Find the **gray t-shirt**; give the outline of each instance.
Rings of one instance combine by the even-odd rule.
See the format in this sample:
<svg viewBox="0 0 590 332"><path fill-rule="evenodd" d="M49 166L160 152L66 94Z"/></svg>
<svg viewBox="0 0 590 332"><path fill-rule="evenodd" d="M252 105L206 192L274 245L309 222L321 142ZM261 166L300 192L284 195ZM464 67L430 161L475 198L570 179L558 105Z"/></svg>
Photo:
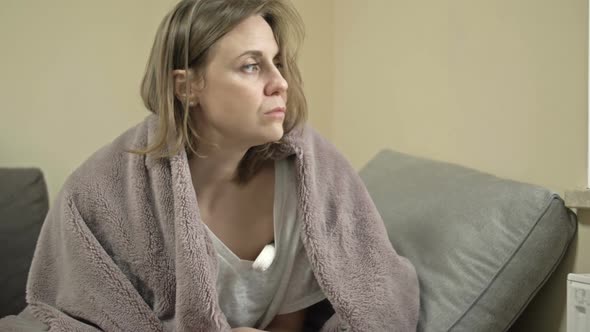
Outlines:
<svg viewBox="0 0 590 332"><path fill-rule="evenodd" d="M300 219L298 214L294 165L289 159L275 162L274 230L276 255L272 264L265 272L252 269L253 261L243 260L234 254L213 232L208 229L219 258L218 280L216 284L221 308L232 327L251 327L263 329L271 322L276 315L291 313L308 307L324 299L324 295L316 281L309 264L307 256L300 239Z"/></svg>

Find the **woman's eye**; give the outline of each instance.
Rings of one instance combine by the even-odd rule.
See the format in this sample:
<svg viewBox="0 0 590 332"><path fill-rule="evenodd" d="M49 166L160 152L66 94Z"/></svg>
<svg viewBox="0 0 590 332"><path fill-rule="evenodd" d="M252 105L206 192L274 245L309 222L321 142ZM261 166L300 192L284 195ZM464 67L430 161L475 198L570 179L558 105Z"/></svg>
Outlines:
<svg viewBox="0 0 590 332"><path fill-rule="evenodd" d="M283 64L279 62L280 63L275 63L275 67L280 70L284 69L283 68Z"/></svg>
<svg viewBox="0 0 590 332"><path fill-rule="evenodd" d="M257 63L253 63L251 64L244 65L242 68L244 68L242 69L249 73L259 70L259 64Z"/></svg>

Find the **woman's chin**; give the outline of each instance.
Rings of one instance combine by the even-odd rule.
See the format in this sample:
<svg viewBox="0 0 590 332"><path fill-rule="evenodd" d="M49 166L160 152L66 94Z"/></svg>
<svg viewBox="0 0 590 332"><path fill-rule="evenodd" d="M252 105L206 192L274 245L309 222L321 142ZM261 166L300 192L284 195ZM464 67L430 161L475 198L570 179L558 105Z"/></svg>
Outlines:
<svg viewBox="0 0 590 332"><path fill-rule="evenodd" d="M283 137L284 133L283 129L282 128L278 129L270 135L268 142L274 142L278 141Z"/></svg>
<svg viewBox="0 0 590 332"><path fill-rule="evenodd" d="M278 141L282 138L284 134L284 129L283 131L282 123L280 126L276 125L271 126L273 127L266 128L263 140L265 141L261 144L264 144Z"/></svg>

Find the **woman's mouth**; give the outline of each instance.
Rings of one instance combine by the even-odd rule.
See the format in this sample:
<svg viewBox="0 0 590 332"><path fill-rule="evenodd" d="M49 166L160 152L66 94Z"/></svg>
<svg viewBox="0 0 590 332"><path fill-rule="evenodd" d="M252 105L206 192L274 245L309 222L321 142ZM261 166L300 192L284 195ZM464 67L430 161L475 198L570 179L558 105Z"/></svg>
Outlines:
<svg viewBox="0 0 590 332"><path fill-rule="evenodd" d="M277 119L283 119L285 116L286 109L283 107L279 107L275 108L270 111L264 113L265 116Z"/></svg>

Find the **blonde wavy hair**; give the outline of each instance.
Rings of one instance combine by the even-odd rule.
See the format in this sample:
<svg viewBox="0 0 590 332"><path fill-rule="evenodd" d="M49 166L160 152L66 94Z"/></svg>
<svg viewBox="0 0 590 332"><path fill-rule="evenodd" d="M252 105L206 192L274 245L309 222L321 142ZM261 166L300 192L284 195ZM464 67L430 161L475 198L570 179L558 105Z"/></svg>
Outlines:
<svg viewBox="0 0 590 332"><path fill-rule="evenodd" d="M154 143L143 150L132 151L141 154L151 154L158 158L172 157L184 148L188 156L198 156L199 144L205 144L196 129L193 112L189 111L189 101L180 101L175 97L173 71L177 69L192 70L206 80L203 76L208 60L209 51L214 44L243 20L254 15L261 15L271 28L279 48L282 66L281 72L288 84L287 97L287 111L283 126L285 135L304 122L307 117L307 104L303 90L301 74L296 62L298 50L304 38L304 26L301 18L289 0L182 0L166 15L158 28L141 86L141 96L147 109L158 115L158 127ZM244 183L253 177L280 146L285 143L281 140L250 148L240 163L236 176L236 181Z"/></svg>

